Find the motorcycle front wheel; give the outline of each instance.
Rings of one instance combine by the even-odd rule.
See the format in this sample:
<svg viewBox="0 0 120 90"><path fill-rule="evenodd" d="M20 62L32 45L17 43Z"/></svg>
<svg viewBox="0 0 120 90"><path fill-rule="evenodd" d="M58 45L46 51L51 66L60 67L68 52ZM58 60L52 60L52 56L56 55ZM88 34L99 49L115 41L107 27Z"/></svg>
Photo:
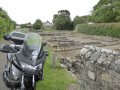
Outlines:
<svg viewBox="0 0 120 90"><path fill-rule="evenodd" d="M21 88L18 90L36 90L36 82L34 86L34 87L27 88L23 89ZM12 90L16 90L18 89L14 89Z"/></svg>

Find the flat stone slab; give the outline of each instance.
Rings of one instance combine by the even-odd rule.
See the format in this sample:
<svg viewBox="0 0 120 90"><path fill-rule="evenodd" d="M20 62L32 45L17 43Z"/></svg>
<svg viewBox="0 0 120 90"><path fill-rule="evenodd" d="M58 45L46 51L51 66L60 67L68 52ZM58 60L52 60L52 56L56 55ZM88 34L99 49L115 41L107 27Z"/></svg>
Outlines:
<svg viewBox="0 0 120 90"><path fill-rule="evenodd" d="M93 54L91 56L89 60L92 61L97 61L101 54L98 50L97 52L96 52Z"/></svg>

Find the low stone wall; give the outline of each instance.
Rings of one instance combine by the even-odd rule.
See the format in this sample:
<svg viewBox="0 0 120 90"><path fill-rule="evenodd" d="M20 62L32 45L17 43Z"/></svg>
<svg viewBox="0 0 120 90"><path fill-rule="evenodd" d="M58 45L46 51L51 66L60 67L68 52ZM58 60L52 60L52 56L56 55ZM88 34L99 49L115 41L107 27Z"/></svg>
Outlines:
<svg viewBox="0 0 120 90"><path fill-rule="evenodd" d="M81 87L81 89L79 90L120 90L120 54L117 52L111 50L103 49L98 47L90 46L84 46L86 47L82 48L79 55L77 55L76 59L64 58L59 58L61 63L66 67L68 71L70 71L76 75L78 76L79 83Z"/></svg>
<svg viewBox="0 0 120 90"><path fill-rule="evenodd" d="M62 36L62 33L56 32L40 32L40 35L43 36Z"/></svg>
<svg viewBox="0 0 120 90"><path fill-rule="evenodd" d="M52 37L47 41L50 42L75 42L72 40L70 40L66 37Z"/></svg>

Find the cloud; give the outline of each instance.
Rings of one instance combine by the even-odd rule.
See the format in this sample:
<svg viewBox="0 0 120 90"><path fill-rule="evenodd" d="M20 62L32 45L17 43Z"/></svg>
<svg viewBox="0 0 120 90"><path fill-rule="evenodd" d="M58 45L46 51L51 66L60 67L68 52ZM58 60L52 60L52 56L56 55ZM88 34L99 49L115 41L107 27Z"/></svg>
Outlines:
<svg viewBox="0 0 120 90"><path fill-rule="evenodd" d="M50 20L48 21L52 22L53 16L55 13L56 15L58 11L63 9L65 10L69 10L71 14L71 18L73 19L76 15L82 16L84 15L88 15L90 10L91 10L94 5L98 3L97 2L100 0L0 0L0 7L4 7L2 8L5 9L8 13L10 17L18 23L26 23L30 22L34 23L35 20L39 18L40 19L44 22L47 20Z"/></svg>

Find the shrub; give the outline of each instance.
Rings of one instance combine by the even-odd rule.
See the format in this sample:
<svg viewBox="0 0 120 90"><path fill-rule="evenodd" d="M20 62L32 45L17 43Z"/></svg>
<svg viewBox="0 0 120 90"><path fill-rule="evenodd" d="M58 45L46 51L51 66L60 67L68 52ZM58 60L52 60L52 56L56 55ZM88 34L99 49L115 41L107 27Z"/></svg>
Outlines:
<svg viewBox="0 0 120 90"><path fill-rule="evenodd" d="M78 31L76 32L88 34L91 35L96 35L105 36L109 36L113 37L120 38L120 23L103 23L99 24L78 24L75 29Z"/></svg>
<svg viewBox="0 0 120 90"><path fill-rule="evenodd" d="M13 29L16 25L16 22L12 21L10 17L8 15L6 11L1 8L0 9L0 40L2 38L3 34L7 33L13 30Z"/></svg>
<svg viewBox="0 0 120 90"><path fill-rule="evenodd" d="M6 25L4 21L5 20L0 17L0 37L1 39L4 33L5 33L7 29Z"/></svg>
<svg viewBox="0 0 120 90"><path fill-rule="evenodd" d="M33 25L33 29L38 30L40 30L41 29L43 25L41 20L39 19L37 19Z"/></svg>

